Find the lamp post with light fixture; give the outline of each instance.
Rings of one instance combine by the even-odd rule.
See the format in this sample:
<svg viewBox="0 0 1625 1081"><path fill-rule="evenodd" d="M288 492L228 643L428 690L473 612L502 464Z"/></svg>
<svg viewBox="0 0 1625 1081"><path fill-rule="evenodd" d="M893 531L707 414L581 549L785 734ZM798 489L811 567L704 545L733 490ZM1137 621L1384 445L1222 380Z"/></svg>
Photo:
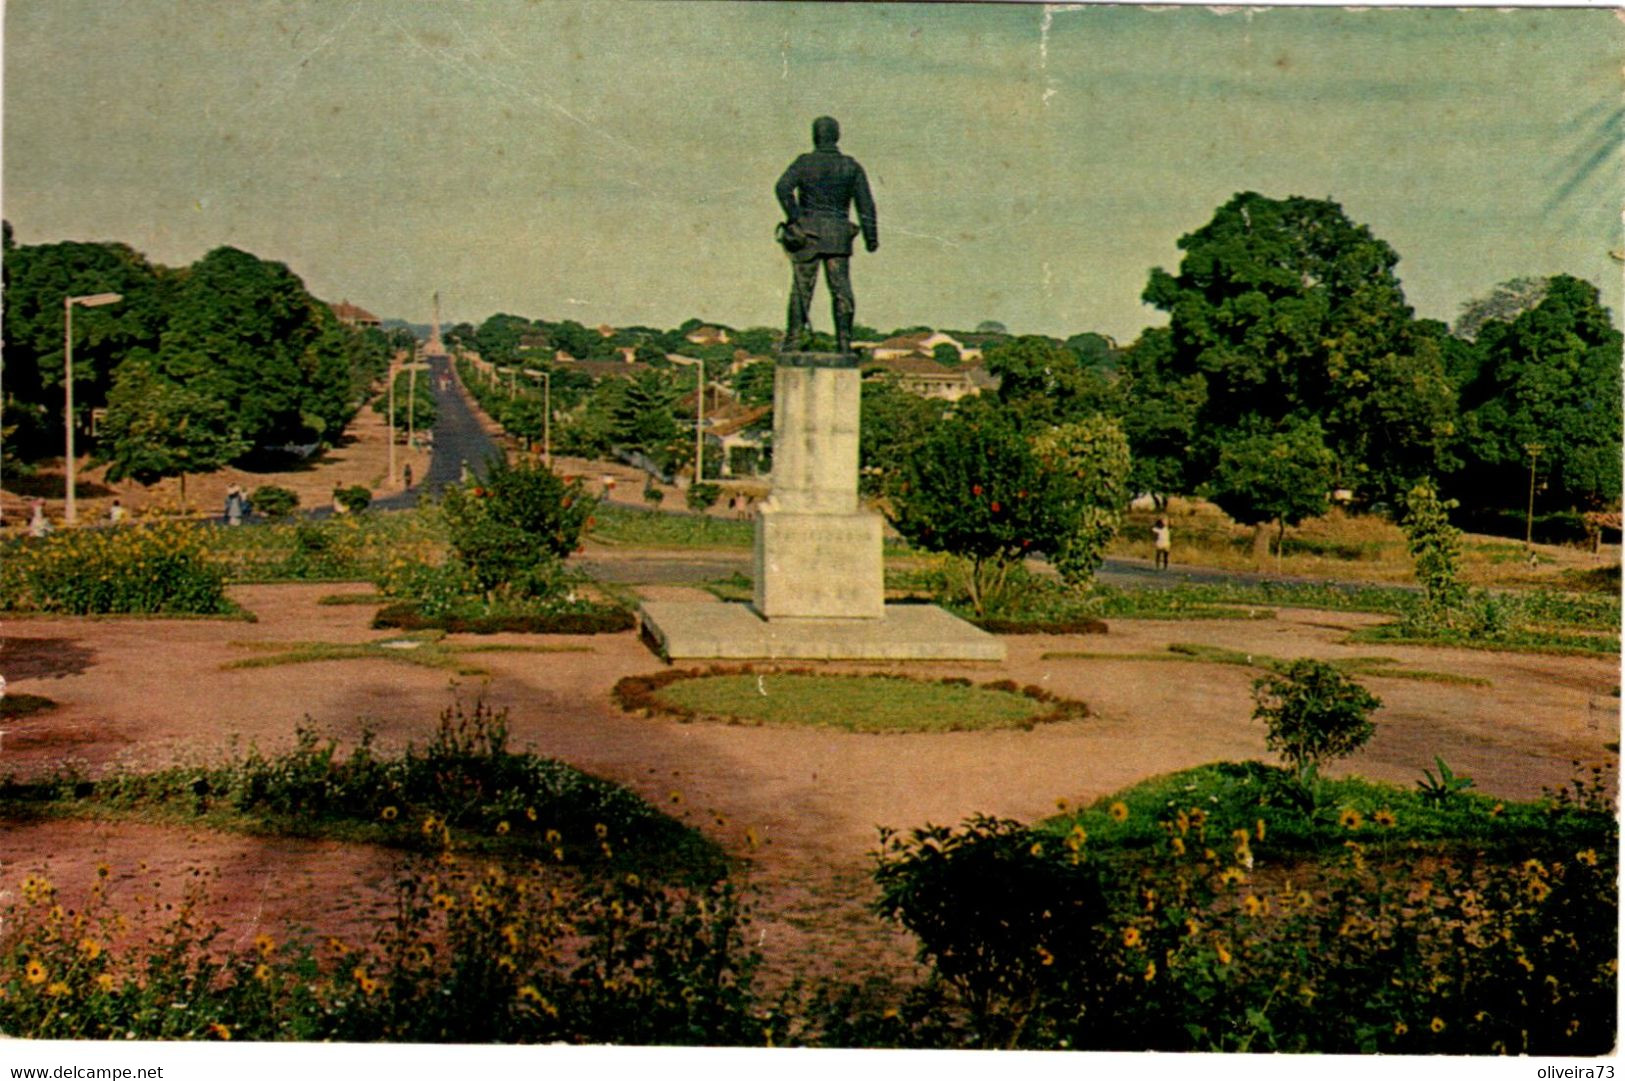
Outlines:
<svg viewBox="0 0 1625 1081"><path fill-rule="evenodd" d="M64 391L65 403L65 465L66 487L65 521L71 525L77 522L76 479L72 354L73 339L72 326L72 311L75 306L93 307L106 305L122 301L122 294L110 292L97 294L65 297Z"/></svg>

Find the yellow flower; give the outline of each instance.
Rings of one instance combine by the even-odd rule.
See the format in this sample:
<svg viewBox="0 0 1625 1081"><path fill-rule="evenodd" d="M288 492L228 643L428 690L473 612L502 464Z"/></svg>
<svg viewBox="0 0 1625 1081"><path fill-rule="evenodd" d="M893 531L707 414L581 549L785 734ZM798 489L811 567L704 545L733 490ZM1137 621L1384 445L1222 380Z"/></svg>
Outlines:
<svg viewBox="0 0 1625 1081"><path fill-rule="evenodd" d="M541 1003L543 999L539 991L532 985L527 984L522 986L518 989L517 996L521 1001L527 1001Z"/></svg>
<svg viewBox="0 0 1625 1081"><path fill-rule="evenodd" d="M1338 817L1339 825L1352 831L1360 829L1363 824L1363 817L1359 811L1351 808L1345 808Z"/></svg>
<svg viewBox="0 0 1625 1081"><path fill-rule="evenodd" d="M1406 1035L1408 1031L1408 1027L1403 1021L1395 1022L1393 1031L1395 1036L1402 1036Z"/></svg>
<svg viewBox="0 0 1625 1081"><path fill-rule="evenodd" d="M1120 823L1126 821L1129 815L1129 809L1122 801L1116 801L1109 806L1108 813L1113 820Z"/></svg>
<svg viewBox="0 0 1625 1081"><path fill-rule="evenodd" d="M102 946L96 939L87 937L81 940L78 945L81 952L88 960L95 960L102 953Z"/></svg>
<svg viewBox="0 0 1625 1081"><path fill-rule="evenodd" d="M527 807L525 813L528 820L532 822L537 821L538 816L535 807Z"/></svg>
<svg viewBox="0 0 1625 1081"><path fill-rule="evenodd" d="M1036 946L1036 953L1039 955L1041 966L1049 966L1053 964L1054 959L1052 953L1042 946Z"/></svg>
<svg viewBox="0 0 1625 1081"><path fill-rule="evenodd" d="M550 845L557 845L561 843L562 838L560 833L555 829L549 829L545 831L544 838Z"/></svg>
<svg viewBox="0 0 1625 1081"><path fill-rule="evenodd" d="M1255 895L1249 894L1243 899L1243 907L1247 915L1252 916L1256 916L1266 910L1266 904Z"/></svg>
<svg viewBox="0 0 1625 1081"><path fill-rule="evenodd" d="M1068 801L1064 798L1057 798L1055 802L1057 809L1063 812L1067 810L1068 806Z"/></svg>
<svg viewBox="0 0 1625 1081"><path fill-rule="evenodd" d="M276 945L275 941L269 934L261 933L254 938L253 942L254 948L260 953L262 957L269 957L275 949Z"/></svg>
<svg viewBox="0 0 1625 1081"><path fill-rule="evenodd" d="M1232 957L1231 953L1222 942L1216 944L1215 948L1216 958L1221 965L1227 965L1231 963Z"/></svg>
<svg viewBox="0 0 1625 1081"><path fill-rule="evenodd" d="M510 831L510 824L505 820L498 822L495 831L498 836L505 835Z"/></svg>
<svg viewBox="0 0 1625 1081"><path fill-rule="evenodd" d="M208 1031L216 1038L223 1041L229 1041L231 1038L231 1033L229 1029L225 1024L218 1023L211 1023L208 1027Z"/></svg>
<svg viewBox="0 0 1625 1081"><path fill-rule="evenodd" d="M1153 981L1157 973L1157 967L1154 961L1148 961L1143 976L1144 979L1147 983Z"/></svg>
<svg viewBox="0 0 1625 1081"><path fill-rule="evenodd" d="M57 981L50 984L46 989L46 994L51 997L61 997L69 994L69 987L67 983L61 981Z"/></svg>
<svg viewBox="0 0 1625 1081"><path fill-rule="evenodd" d="M1528 884L1528 889L1531 895L1537 903L1545 900L1551 894L1551 888L1546 882L1538 878L1532 878Z"/></svg>
<svg viewBox="0 0 1625 1081"><path fill-rule="evenodd" d="M594 830L597 837L601 840L608 838L609 828L604 824L600 823L594 825Z"/></svg>
<svg viewBox="0 0 1625 1081"><path fill-rule="evenodd" d="M1446 1028L1446 1023L1440 1017L1434 1016L1430 1023L1430 1028L1432 1032L1436 1034L1441 1032Z"/></svg>
<svg viewBox="0 0 1625 1081"><path fill-rule="evenodd" d="M432 815L426 817L421 825L420 830L424 837L431 837L439 827L438 820Z"/></svg>
<svg viewBox="0 0 1625 1081"><path fill-rule="evenodd" d="M1220 883L1229 887L1244 881L1245 877L1244 873L1238 868L1234 867L1229 867L1219 874Z"/></svg>
<svg viewBox="0 0 1625 1081"><path fill-rule="evenodd" d="M264 983L269 981L271 973L270 967L263 963L258 963L253 971L253 977L257 982Z"/></svg>
<svg viewBox="0 0 1625 1081"><path fill-rule="evenodd" d="M1040 857L1043 852L1043 847L1041 843L1036 842L1030 846L1029 853L1032 857Z"/></svg>
<svg viewBox="0 0 1625 1081"><path fill-rule="evenodd" d="M1391 810L1384 808L1373 813L1372 818L1373 822L1379 826L1386 829L1394 828L1397 824L1397 818Z"/></svg>
<svg viewBox="0 0 1625 1081"><path fill-rule="evenodd" d="M1138 947L1141 941L1141 933L1138 928L1132 927L1128 927L1123 930L1122 935L1123 945L1128 948L1134 948Z"/></svg>
<svg viewBox="0 0 1625 1081"><path fill-rule="evenodd" d="M432 901L435 906L445 911L451 911L455 906L455 901L450 895L442 892L434 894Z"/></svg>
<svg viewBox="0 0 1625 1081"><path fill-rule="evenodd" d="M1177 855L1184 855L1186 851L1186 847L1182 838L1174 836L1171 840L1171 847L1173 852Z"/></svg>
<svg viewBox="0 0 1625 1081"><path fill-rule="evenodd" d="M505 942L513 949L519 949L519 937L518 928L512 924L507 924L502 929L501 934Z"/></svg>
<svg viewBox="0 0 1625 1081"><path fill-rule="evenodd" d="M109 993L113 990L115 982L113 976L109 973L104 972L98 975L96 979L96 984L99 990Z"/></svg>
<svg viewBox="0 0 1625 1081"><path fill-rule="evenodd" d="M1200 923L1194 917L1188 917L1185 921L1185 926L1188 936L1195 937L1200 933L1201 927Z"/></svg>
<svg viewBox="0 0 1625 1081"><path fill-rule="evenodd" d="M1537 859L1532 858L1527 860L1523 865L1524 870L1532 875L1546 876L1547 871L1546 867Z"/></svg>
<svg viewBox="0 0 1625 1081"><path fill-rule="evenodd" d="M1489 812L1490 817L1498 817L1504 812L1504 803L1498 803L1493 806Z"/></svg>
<svg viewBox="0 0 1625 1081"><path fill-rule="evenodd" d="M1265 840L1266 828L1266 824L1264 819L1260 818L1256 822L1256 840L1261 841Z"/></svg>
<svg viewBox="0 0 1625 1081"><path fill-rule="evenodd" d="M388 822L394 821L398 815L398 809L394 806L385 806L380 813L380 817L383 821Z"/></svg>
<svg viewBox="0 0 1625 1081"><path fill-rule="evenodd" d="M37 985L45 981L48 974L43 964L36 960L30 960L25 967L26 980L31 984Z"/></svg>
<svg viewBox="0 0 1625 1081"><path fill-rule="evenodd" d="M363 994L370 996L380 990L380 985L378 981L369 977L364 977L358 981L358 985Z"/></svg>
<svg viewBox="0 0 1625 1081"><path fill-rule="evenodd" d="M1598 856L1594 849L1587 849L1576 854L1576 859L1580 862L1589 866L1596 866L1598 862Z"/></svg>

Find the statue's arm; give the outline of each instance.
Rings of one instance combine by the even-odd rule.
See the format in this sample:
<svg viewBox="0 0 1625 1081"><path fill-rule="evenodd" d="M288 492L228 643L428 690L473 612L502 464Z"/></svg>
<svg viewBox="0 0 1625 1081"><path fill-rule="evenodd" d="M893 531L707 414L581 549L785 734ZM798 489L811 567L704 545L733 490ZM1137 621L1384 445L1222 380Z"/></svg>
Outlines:
<svg viewBox="0 0 1625 1081"><path fill-rule="evenodd" d="M775 195L784 212L786 221L793 222L797 220L799 211L795 195L798 182L797 163L793 163L780 178L775 187Z"/></svg>
<svg viewBox="0 0 1625 1081"><path fill-rule="evenodd" d="M875 205L866 175L861 165L856 165L856 180L854 190L854 196L858 213L860 227L864 237L867 250L873 253L878 247L878 221Z"/></svg>

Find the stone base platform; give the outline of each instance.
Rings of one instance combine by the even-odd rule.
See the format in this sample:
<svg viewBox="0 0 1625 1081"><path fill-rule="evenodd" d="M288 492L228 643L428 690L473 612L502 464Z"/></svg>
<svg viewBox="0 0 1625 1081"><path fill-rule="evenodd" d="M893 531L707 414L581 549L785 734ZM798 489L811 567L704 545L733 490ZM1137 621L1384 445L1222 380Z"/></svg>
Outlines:
<svg viewBox="0 0 1625 1081"><path fill-rule="evenodd" d="M885 605L883 619L763 619L751 606L741 603L693 603L649 601L639 608L641 631L669 660L714 659L878 660L953 660L1004 661L1006 647L1002 641L933 605Z"/></svg>

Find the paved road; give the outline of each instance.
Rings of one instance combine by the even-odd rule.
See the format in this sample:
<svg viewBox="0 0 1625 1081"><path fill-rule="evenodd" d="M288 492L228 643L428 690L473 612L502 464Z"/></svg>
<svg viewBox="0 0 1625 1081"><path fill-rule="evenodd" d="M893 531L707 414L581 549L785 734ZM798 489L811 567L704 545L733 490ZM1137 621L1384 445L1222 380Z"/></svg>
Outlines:
<svg viewBox="0 0 1625 1081"><path fill-rule="evenodd" d="M430 370L419 375L430 380L435 396L437 419L433 432L434 446L426 476L417 479L412 490L374 501L373 507L387 510L408 508L415 505L420 493L436 494L447 485L459 483L464 461L475 475L482 475L486 458L500 453L500 447L482 427L479 420L457 387L448 357L430 360Z"/></svg>

